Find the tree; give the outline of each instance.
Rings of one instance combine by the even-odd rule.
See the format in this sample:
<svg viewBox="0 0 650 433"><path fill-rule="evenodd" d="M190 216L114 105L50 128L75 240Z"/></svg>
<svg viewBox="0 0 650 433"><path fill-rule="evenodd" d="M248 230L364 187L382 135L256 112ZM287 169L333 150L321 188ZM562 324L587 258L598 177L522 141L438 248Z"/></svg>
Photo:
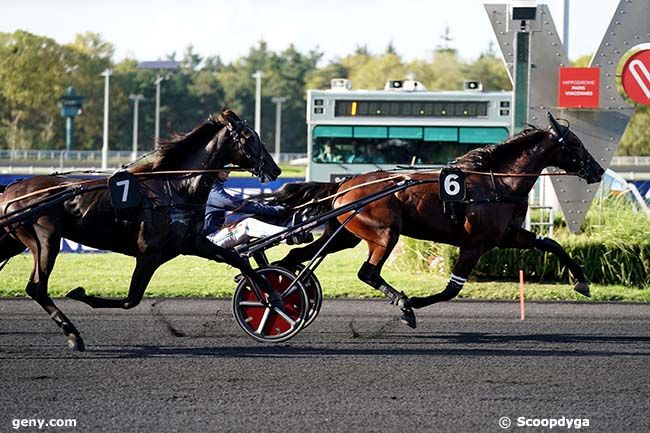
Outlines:
<svg viewBox="0 0 650 433"><path fill-rule="evenodd" d="M370 58L361 66L351 71L350 77L355 88L362 89L382 89L388 79L403 79L406 75L406 69L401 59L398 55L391 53L386 53L380 56L374 56Z"/></svg>
<svg viewBox="0 0 650 433"><path fill-rule="evenodd" d="M46 144L50 147L60 147L61 142L57 140L57 126L62 125L59 113L58 100L63 96L65 88L65 51L54 40L22 31L17 31L11 34L0 33L0 98L2 102L2 121L0 132L3 147L14 149L38 147Z"/></svg>
<svg viewBox="0 0 650 433"><path fill-rule="evenodd" d="M502 60L497 57L492 47L489 47L487 51L481 54L479 58L474 62L468 65L464 70L463 75L469 79L479 79L482 83L483 89L487 91L510 90L513 88L505 66Z"/></svg>

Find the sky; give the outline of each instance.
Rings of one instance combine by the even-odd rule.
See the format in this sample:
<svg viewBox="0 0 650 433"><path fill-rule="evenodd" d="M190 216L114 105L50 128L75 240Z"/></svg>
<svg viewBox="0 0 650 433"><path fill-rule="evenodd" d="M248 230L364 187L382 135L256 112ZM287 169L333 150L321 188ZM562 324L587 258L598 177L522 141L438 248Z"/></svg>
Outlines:
<svg viewBox="0 0 650 433"><path fill-rule="evenodd" d="M12 32L19 29L50 37L61 43L71 42L76 34L87 31L97 32L115 47L114 60L119 61L127 57L141 61L161 59L174 52L180 57L187 46L193 45L194 51L203 56L220 56L223 61L230 62L247 53L262 38L273 51L281 51L293 43L301 53L315 48L324 53L324 62L351 54L357 46L366 46L372 53L382 53L390 43L405 60L430 59L434 49L442 43L441 36L448 26L453 40L450 44L465 60L473 60L486 51L491 40L499 51L489 21L483 7L483 3L504 3L504 0L318 0L109 0L0 0L0 32ZM573 59L596 50L619 0L570 0L570 19L569 56ZM562 34L563 0L546 0L558 30Z"/></svg>

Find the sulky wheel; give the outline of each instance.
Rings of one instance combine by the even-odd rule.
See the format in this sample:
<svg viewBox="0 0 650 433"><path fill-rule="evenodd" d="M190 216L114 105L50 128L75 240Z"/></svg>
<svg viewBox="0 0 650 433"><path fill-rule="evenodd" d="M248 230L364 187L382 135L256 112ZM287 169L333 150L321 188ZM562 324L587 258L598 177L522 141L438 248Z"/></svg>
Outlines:
<svg viewBox="0 0 650 433"><path fill-rule="evenodd" d="M323 297L322 293L322 289L319 281L314 273L310 271L306 273L304 277L300 280L306 291L309 303L309 310L304 327L309 326L315 319L321 310ZM295 271L296 277L305 267L299 264Z"/></svg>
<svg viewBox="0 0 650 433"><path fill-rule="evenodd" d="M266 301L266 295L256 287L252 287L248 279L242 277L237 286L233 298L233 313L238 324L246 333L257 341L274 343L286 341L298 333L303 327L309 311L309 303L304 286L299 282L295 282L295 276L284 268L276 267L270 267L256 270L255 271L266 279L272 289L281 294L284 304L284 311L278 311L270 306Z"/></svg>

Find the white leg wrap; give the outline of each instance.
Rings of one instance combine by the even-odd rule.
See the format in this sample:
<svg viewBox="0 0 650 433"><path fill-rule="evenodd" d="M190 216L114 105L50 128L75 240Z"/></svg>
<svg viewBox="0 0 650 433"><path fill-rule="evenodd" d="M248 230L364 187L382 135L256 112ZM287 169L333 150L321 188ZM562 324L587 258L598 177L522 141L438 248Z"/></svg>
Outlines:
<svg viewBox="0 0 650 433"><path fill-rule="evenodd" d="M465 278L460 277L452 273L451 276L450 281L452 281L455 283L460 286L463 286L467 279Z"/></svg>

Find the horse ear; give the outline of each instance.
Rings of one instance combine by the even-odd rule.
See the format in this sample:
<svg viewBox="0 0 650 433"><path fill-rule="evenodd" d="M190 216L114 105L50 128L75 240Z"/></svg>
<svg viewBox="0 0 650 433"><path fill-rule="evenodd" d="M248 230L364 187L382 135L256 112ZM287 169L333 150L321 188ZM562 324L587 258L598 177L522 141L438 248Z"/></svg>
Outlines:
<svg viewBox="0 0 650 433"><path fill-rule="evenodd" d="M562 136L562 127L557 121L551 113L552 112L547 112L548 119L552 127L558 136Z"/></svg>
<svg viewBox="0 0 650 433"><path fill-rule="evenodd" d="M216 119L219 123L224 124L228 123L227 122L227 120L224 114L227 111L224 109L223 108L221 112L217 114Z"/></svg>

